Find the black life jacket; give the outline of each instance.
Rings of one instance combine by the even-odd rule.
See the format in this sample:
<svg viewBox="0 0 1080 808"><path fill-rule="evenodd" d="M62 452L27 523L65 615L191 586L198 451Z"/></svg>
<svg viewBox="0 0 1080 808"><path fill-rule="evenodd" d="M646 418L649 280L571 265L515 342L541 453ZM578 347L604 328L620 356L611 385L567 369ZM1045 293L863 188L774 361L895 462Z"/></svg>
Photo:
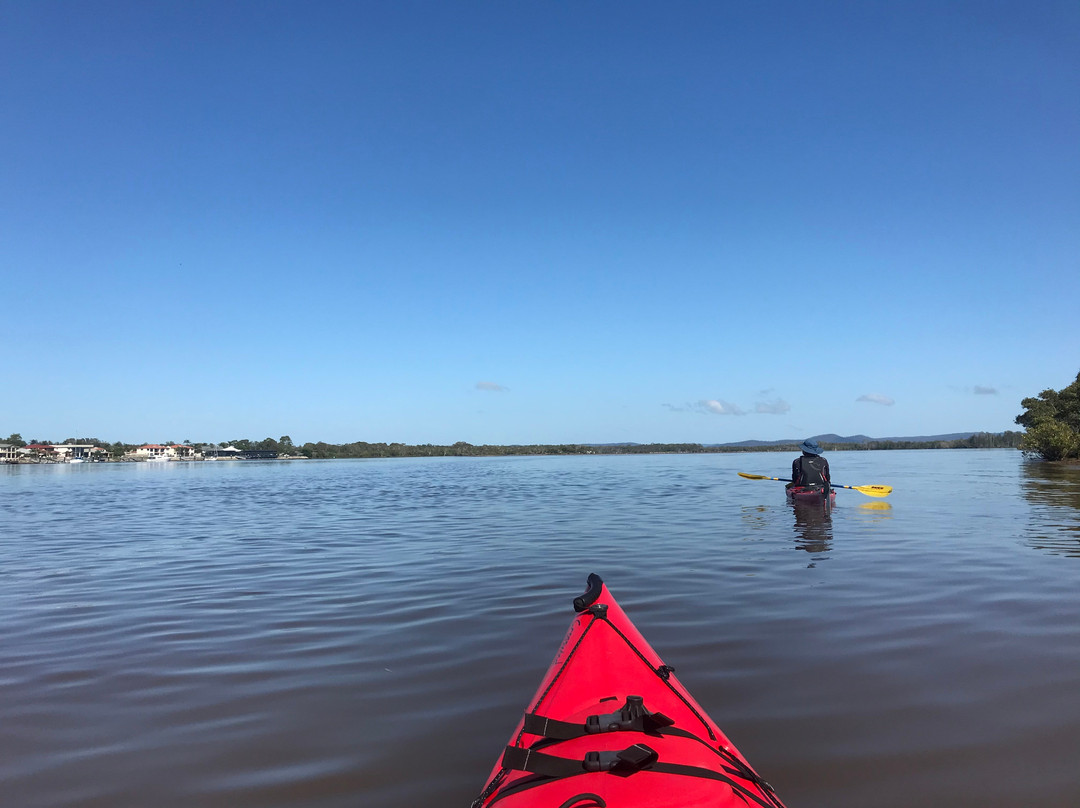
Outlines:
<svg viewBox="0 0 1080 808"><path fill-rule="evenodd" d="M828 465L824 458L805 454L796 459L800 473L793 474L793 480L797 485L808 486L827 486L829 482L827 471Z"/></svg>

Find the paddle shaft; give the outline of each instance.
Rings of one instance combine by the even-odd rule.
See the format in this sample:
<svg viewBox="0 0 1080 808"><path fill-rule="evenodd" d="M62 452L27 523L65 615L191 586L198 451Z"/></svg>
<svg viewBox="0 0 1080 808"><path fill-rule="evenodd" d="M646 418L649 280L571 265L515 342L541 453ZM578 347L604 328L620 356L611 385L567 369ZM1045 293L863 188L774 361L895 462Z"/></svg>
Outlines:
<svg viewBox="0 0 1080 808"><path fill-rule="evenodd" d="M858 491L868 496L882 497L887 496L892 492L891 486L877 485L851 486L833 483L829 482L830 487L843 488ZM757 475L739 472L738 475L748 479L757 479L789 482L793 481L788 478L772 477L764 475Z"/></svg>

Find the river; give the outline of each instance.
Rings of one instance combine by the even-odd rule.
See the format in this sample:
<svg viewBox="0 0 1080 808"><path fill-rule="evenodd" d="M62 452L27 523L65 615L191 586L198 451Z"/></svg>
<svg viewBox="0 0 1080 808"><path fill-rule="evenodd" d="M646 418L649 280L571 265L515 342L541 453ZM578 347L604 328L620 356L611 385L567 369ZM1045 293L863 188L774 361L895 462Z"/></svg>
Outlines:
<svg viewBox="0 0 1080 808"><path fill-rule="evenodd" d="M346 806L466 807L475 798L564 634L588 573L597 572L657 651L791 808L908 808L913 805L1077 807L1080 795L1080 469L1026 461L1013 450L831 452L832 474L839 484L892 484L895 493L881 500L843 489L829 517L785 504L781 483L740 479L738 471L785 477L791 456L766 453L686 455L0 466L0 804L28 808L68 806L323 808Z"/></svg>

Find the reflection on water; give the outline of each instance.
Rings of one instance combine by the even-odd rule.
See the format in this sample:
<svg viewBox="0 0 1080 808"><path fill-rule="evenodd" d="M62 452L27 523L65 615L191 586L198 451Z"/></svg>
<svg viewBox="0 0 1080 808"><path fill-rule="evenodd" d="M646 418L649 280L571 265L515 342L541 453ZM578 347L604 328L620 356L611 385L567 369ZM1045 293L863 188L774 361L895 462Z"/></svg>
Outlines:
<svg viewBox="0 0 1080 808"><path fill-rule="evenodd" d="M830 506L826 503L805 503L795 502L791 504L794 514L794 529L796 536L796 547L814 555L808 567L814 567L817 561L828 559L826 553L831 550L833 538L833 529Z"/></svg>
<svg viewBox="0 0 1080 808"><path fill-rule="evenodd" d="M830 558L836 531L843 535L854 530L863 531L872 530L882 527L883 523L891 519L893 507L889 502L875 500L850 507L846 505L840 510L848 527L837 528L834 524L834 507L821 503L789 502L788 506L794 518L793 529L796 549L811 553L813 557L806 568L814 568L817 562Z"/></svg>
<svg viewBox="0 0 1080 808"><path fill-rule="evenodd" d="M741 515L747 535L752 536L769 530L771 525L771 510L767 507L759 505L757 506L743 506L741 509Z"/></svg>
<svg viewBox="0 0 1080 808"><path fill-rule="evenodd" d="M860 504L858 507L860 511L869 511L881 513L892 511L892 506L890 503L882 501L873 501Z"/></svg>
<svg viewBox="0 0 1080 808"><path fill-rule="evenodd" d="M1052 554L1080 557L1080 466L1040 461L1029 461L1022 464L1021 491L1033 507L1031 528L1025 535L1026 542L1036 549Z"/></svg>

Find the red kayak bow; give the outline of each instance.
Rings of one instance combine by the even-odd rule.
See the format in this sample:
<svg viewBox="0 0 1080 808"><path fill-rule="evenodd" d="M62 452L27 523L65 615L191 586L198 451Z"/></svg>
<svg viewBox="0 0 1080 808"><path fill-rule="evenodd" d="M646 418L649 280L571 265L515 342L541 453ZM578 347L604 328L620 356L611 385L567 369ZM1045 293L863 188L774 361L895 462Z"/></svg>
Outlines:
<svg viewBox="0 0 1080 808"><path fill-rule="evenodd" d="M504 752L472 808L670 808L783 808L781 801L687 691L627 617L598 576L589 575L587 592L573 601L577 615Z"/></svg>

